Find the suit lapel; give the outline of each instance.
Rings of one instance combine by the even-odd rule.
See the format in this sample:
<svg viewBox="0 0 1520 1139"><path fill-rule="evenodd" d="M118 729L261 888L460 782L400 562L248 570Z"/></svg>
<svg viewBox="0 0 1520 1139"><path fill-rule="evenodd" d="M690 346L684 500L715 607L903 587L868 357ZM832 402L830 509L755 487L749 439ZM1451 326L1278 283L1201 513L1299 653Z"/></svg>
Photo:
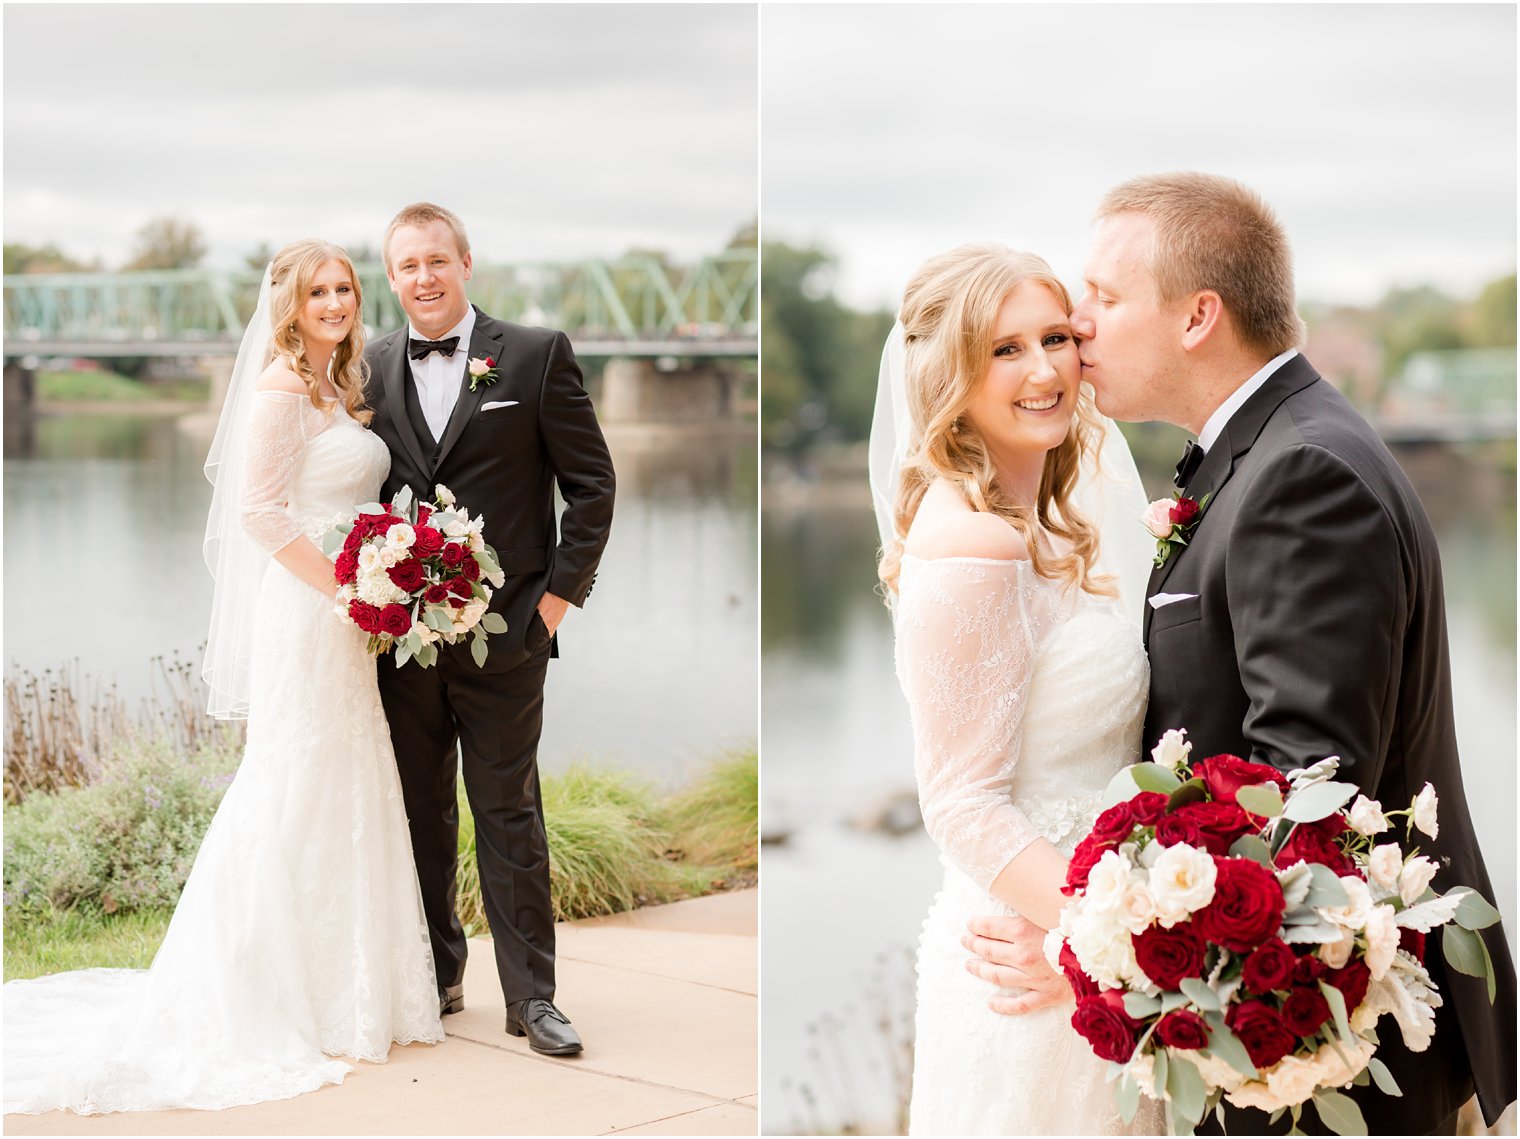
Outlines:
<svg viewBox="0 0 1520 1139"><path fill-rule="evenodd" d="M1215 497L1233 473L1237 460L1251 449L1267 422L1284 400L1321 378L1304 357L1300 354L1281 366L1231 417L1184 490L1186 496L1202 502L1207 496L1210 501L1191 537L1193 542L1208 522L1209 511ZM1147 590L1147 598L1159 592L1179 560L1187 555L1188 546L1174 552L1162 566L1152 570ZM1154 609L1147 603L1144 622L1144 632L1147 643Z"/></svg>
<svg viewBox="0 0 1520 1139"><path fill-rule="evenodd" d="M406 385L410 380L410 367L407 355L408 331L404 328L395 336L393 345L388 346L381 360L382 381L388 412L404 447L408 455L426 475L431 476L432 469L426 458L425 451L415 432L406 408Z"/></svg>
<svg viewBox="0 0 1520 1139"><path fill-rule="evenodd" d="M470 391L469 358L490 357L501 364L503 337L499 324L476 309L476 320L472 333L459 393L439 447L434 471L439 469L484 400L489 385L477 384L476 390Z"/></svg>

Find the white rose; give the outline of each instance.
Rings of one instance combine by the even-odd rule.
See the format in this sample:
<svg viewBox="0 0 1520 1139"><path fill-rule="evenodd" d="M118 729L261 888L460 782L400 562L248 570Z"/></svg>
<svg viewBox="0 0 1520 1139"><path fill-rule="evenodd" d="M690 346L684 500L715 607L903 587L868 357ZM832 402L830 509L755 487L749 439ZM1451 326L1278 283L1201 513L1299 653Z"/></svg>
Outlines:
<svg viewBox="0 0 1520 1139"><path fill-rule="evenodd" d="M1320 944L1318 955L1323 962L1332 969L1339 969L1347 964L1355 947L1355 935L1350 929L1342 929L1339 938Z"/></svg>
<svg viewBox="0 0 1520 1139"><path fill-rule="evenodd" d="M1246 1081L1246 1077L1216 1055L1196 1051L1190 1057L1199 1071L1208 1089L1220 1088L1231 1091L1241 1087Z"/></svg>
<svg viewBox="0 0 1520 1139"><path fill-rule="evenodd" d="M1373 848L1368 861L1368 874L1372 881L1390 894L1397 889L1400 873L1403 866L1403 854L1396 844L1383 844Z"/></svg>
<svg viewBox="0 0 1520 1139"><path fill-rule="evenodd" d="M1152 762L1175 771L1187 761L1193 745L1186 740L1186 729L1170 729L1164 733L1151 753Z"/></svg>
<svg viewBox="0 0 1520 1139"><path fill-rule="evenodd" d="M1243 1084L1234 1090L1226 1093L1226 1099L1233 1105L1239 1107L1251 1107L1270 1112L1285 1106L1270 1090L1264 1082L1254 1080Z"/></svg>
<svg viewBox="0 0 1520 1139"><path fill-rule="evenodd" d="M469 525L457 517L444 526L444 533L451 538L455 538L464 537L469 531Z"/></svg>
<svg viewBox="0 0 1520 1139"><path fill-rule="evenodd" d="M360 548L357 561L358 569L362 574L372 574L381 566L379 551L375 546L366 545Z"/></svg>
<svg viewBox="0 0 1520 1139"><path fill-rule="evenodd" d="M1088 911L1111 911L1117 908L1130 881L1131 867L1127 860L1115 850L1109 850L1102 855L1090 872L1085 894L1086 907Z"/></svg>
<svg viewBox="0 0 1520 1139"><path fill-rule="evenodd" d="M490 365L485 358L470 358L467 363L467 368L471 376L477 378L485 375L490 369Z"/></svg>
<svg viewBox="0 0 1520 1139"><path fill-rule="evenodd" d="M484 575L485 579L493 586L500 589L504 584L505 580L504 572L499 569L490 573Z"/></svg>
<svg viewBox="0 0 1520 1139"><path fill-rule="evenodd" d="M1170 512L1174 502L1170 499L1160 499L1149 503L1142 516L1142 521L1149 532L1158 539L1166 538L1171 532L1172 526Z"/></svg>
<svg viewBox="0 0 1520 1139"><path fill-rule="evenodd" d="M432 629L421 621L414 621L411 632L419 637L423 644L430 644L438 640L440 636L438 632Z"/></svg>
<svg viewBox="0 0 1520 1139"><path fill-rule="evenodd" d="M1365 836L1371 836L1389 830L1389 824L1382 811L1380 801L1372 800L1363 795L1359 795L1348 813L1348 820L1352 830Z"/></svg>
<svg viewBox="0 0 1520 1139"><path fill-rule="evenodd" d="M1318 908L1318 912L1326 919L1350 931L1361 930L1374 904L1369 888L1363 880L1354 876L1343 876L1338 880L1348 896L1348 903L1343 906Z"/></svg>
<svg viewBox="0 0 1520 1139"><path fill-rule="evenodd" d="M1126 1069L1143 1094L1154 1100L1164 1099L1164 1093L1158 1094L1155 1081L1155 1059L1152 1053L1142 1052L1129 1062Z"/></svg>
<svg viewBox="0 0 1520 1139"><path fill-rule="evenodd" d="M436 484L434 490L434 497L437 502L445 506L453 506L455 503L455 498L453 494L447 487L442 484Z"/></svg>
<svg viewBox="0 0 1520 1139"><path fill-rule="evenodd" d="M1345 1059L1329 1044L1321 1045L1310 1061L1317 1071L1319 1087L1344 1087L1350 1084L1362 1070L1366 1068L1376 1049L1371 1042L1362 1038L1358 1038L1349 1046L1341 1042L1340 1047Z"/></svg>
<svg viewBox="0 0 1520 1139"><path fill-rule="evenodd" d="M1122 987L1135 967L1132 940L1127 930L1113 921L1111 914L1084 911L1073 918L1068 936L1073 952L1085 971L1096 980L1110 987Z"/></svg>
<svg viewBox="0 0 1520 1139"><path fill-rule="evenodd" d="M1143 871L1132 875L1130 880L1120 895L1116 908L1118 920L1132 933L1138 934L1149 926L1156 914L1155 904L1147 887Z"/></svg>
<svg viewBox="0 0 1520 1139"><path fill-rule="evenodd" d="M1438 869L1437 863L1424 856L1415 856L1405 863L1399 883L1399 891L1401 899L1406 906L1413 905L1425 891L1430 884Z"/></svg>
<svg viewBox="0 0 1520 1139"><path fill-rule="evenodd" d="M1373 907L1369 914L1363 931L1367 941L1365 960L1373 980L1379 980L1386 974L1392 963L1399 944L1399 930L1396 924L1396 913L1391 905L1380 904Z"/></svg>
<svg viewBox="0 0 1520 1139"><path fill-rule="evenodd" d="M1213 858L1206 852L1184 844L1167 847L1150 867L1150 889L1160 924L1169 928L1210 903L1214 895L1217 873Z"/></svg>
<svg viewBox="0 0 1520 1139"><path fill-rule="evenodd" d="M1060 953L1066 939L1062 929L1058 927L1047 931L1042 946L1044 956L1053 970L1060 970Z"/></svg>
<svg viewBox="0 0 1520 1139"><path fill-rule="evenodd" d="M1266 1085L1269 1093L1281 1103L1289 1105L1298 1104L1311 1097L1320 1083L1321 1068L1311 1060L1305 1060L1291 1055L1283 1058L1266 1073Z"/></svg>
<svg viewBox="0 0 1520 1139"><path fill-rule="evenodd" d="M386 542L387 546L400 550L410 548L415 541L416 533L411 525L404 523L399 523L392 526L387 533Z"/></svg>
<svg viewBox="0 0 1520 1139"><path fill-rule="evenodd" d="M1438 801L1436 790L1427 781L1413 802L1413 820L1415 827L1432 839L1438 838L1438 824L1437 817Z"/></svg>

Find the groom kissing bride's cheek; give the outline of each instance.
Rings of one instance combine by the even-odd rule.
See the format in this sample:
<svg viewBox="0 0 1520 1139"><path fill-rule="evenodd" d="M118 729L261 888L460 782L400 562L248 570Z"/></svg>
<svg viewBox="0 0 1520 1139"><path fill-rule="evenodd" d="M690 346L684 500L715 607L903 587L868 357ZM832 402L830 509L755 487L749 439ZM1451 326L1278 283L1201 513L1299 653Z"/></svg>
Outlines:
<svg viewBox="0 0 1520 1139"><path fill-rule="evenodd" d="M1186 728L1195 758L1228 754L1291 773L1332 755L1340 757L1340 777L1386 805L1406 803L1428 782L1440 792L1440 833L1421 850L1436 861L1435 891L1460 884L1494 897L1467 808L1456 742L1440 561L1433 529L1410 482L1376 433L1296 349L1302 340L1287 240L1274 215L1254 192L1228 179L1199 173L1133 179L1109 193L1100 206L1081 299L1070 314L1083 379L1091 384L1099 412L1118 420L1171 422L1197 436L1178 467L1177 490L1189 517L1158 528L1158 554L1145 596L1142 627L1150 677L1142 740L1127 762L1139 762L1169 729ZM1498 979L1492 1003L1482 981L1445 967L1433 934L1423 962L1444 999L1428 1049L1407 1051L1395 1030L1383 1031L1377 1052L1405 1093L1397 1099L1370 1086L1350 1088L1372 1133L1454 1133L1458 1109L1475 1093L1490 1124L1516 1096L1514 966L1497 923L1482 932ZM1071 1009L1072 991L1040 951L1050 916L1025 907L1027 918L982 914L969 921L970 971L1017 994L983 993L1011 1024ZM1229 1107L1226 1128L1235 1135L1286 1131L1293 1121L1248 1108Z"/></svg>

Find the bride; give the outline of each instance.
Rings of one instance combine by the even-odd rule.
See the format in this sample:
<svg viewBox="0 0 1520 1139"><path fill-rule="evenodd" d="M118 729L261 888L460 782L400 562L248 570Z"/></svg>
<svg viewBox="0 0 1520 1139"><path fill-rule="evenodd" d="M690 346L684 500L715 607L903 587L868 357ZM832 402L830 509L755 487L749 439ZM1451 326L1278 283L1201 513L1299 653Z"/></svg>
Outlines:
<svg viewBox="0 0 1520 1139"><path fill-rule="evenodd" d="M212 1109L289 1097L341 1080L352 1069L339 1056L384 1063L392 1042L442 1041L438 997L397 772L364 633L335 616L332 565L315 544L334 521L376 497L390 462L386 446L365 428L360 284L346 252L330 243L302 240L279 251L265 275L255 316L245 335L206 468L215 485L206 541L206 557L216 579L205 669L212 715L249 720L245 754L206 835L164 939L150 970L90 969L5 984L4 1112Z"/></svg>
<svg viewBox="0 0 1520 1139"><path fill-rule="evenodd" d="M1139 518L1146 503L1133 463L1118 430L1098 416L1082 383L1067 292L1042 259L994 245L966 245L928 261L910 281L886 352L872 438L872 481L884 546L879 571L895 621L897 671L911 710L919 797L926 828L941 852L944 879L920 938L911 1134L1160 1134L1164 1120L1150 1100L1127 1128L1118 1117L1103 1063L1070 1027L1071 1003L1015 1018L990 1011L987 985L968 971L963 939L972 915L1019 913L1047 930L1058 920L1067 856L1094 818L1107 781L1138 753L1149 677L1137 618L1148 563Z"/></svg>

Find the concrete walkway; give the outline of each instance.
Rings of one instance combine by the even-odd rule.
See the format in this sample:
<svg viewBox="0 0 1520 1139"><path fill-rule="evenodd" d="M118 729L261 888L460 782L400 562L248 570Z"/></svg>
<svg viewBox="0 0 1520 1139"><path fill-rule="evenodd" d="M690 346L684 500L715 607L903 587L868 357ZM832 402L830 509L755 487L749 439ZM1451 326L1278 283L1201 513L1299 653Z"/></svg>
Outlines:
<svg viewBox="0 0 1520 1139"><path fill-rule="evenodd" d="M615 1133L662 1135L753 1135L757 1133L757 891L752 889L557 926L558 1000L588 1045L578 1058L543 1058L503 1031L504 1009L489 941L473 940L466 977L466 1011L445 1018L446 1042L393 1048L387 1065L359 1064L343 1083L292 1099L211 1112L188 1110L81 1117L68 1112L3 1117L8 1135L595 1135Z"/></svg>

